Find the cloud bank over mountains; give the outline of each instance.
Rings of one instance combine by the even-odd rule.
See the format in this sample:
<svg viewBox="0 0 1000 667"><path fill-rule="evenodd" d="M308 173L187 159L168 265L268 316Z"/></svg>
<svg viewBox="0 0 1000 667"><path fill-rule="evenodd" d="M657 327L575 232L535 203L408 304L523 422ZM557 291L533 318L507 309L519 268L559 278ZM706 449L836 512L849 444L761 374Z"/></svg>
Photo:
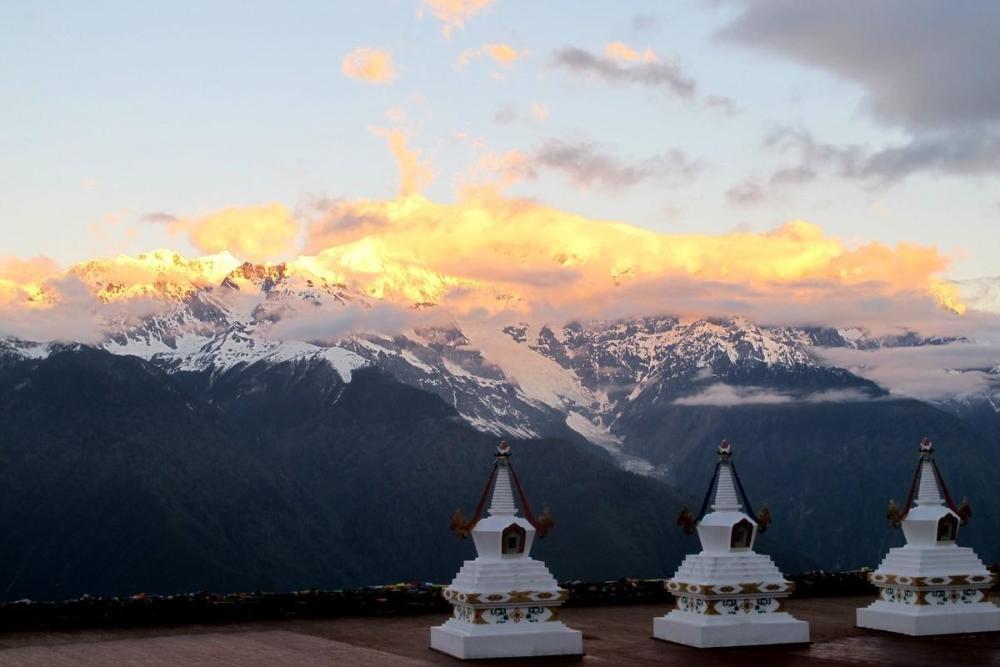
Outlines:
<svg viewBox="0 0 1000 667"><path fill-rule="evenodd" d="M850 370L890 389L893 393L931 401L954 396L978 395L997 385L997 373L992 371L997 368L1000 357L1000 343L971 345L959 342L945 345L858 350L830 348L819 350L821 358L827 363Z"/></svg>
<svg viewBox="0 0 1000 667"><path fill-rule="evenodd" d="M929 328L937 333L962 327L964 307L952 285L941 278L950 259L933 247L904 243L893 246L834 238L808 222L794 221L762 233L739 231L719 235L662 233L619 222L593 219L530 201L478 189L452 203L436 203L418 194L405 194L393 200L316 200L294 215L281 204L230 208L199 217L166 219L165 224L207 255L190 260L170 251L80 263L60 272L51 261L10 259L0 264L0 308L6 333L28 334L34 320L50 323L36 328L45 334L66 327L64 337L87 338L95 335L94 319L112 312L116 318L137 318L155 310L160 299L182 297L186 290L216 286L243 261L282 261L280 273L316 283L340 285L403 313L429 308L451 316L566 321L579 318L613 318L666 313L692 317L741 315L766 324L864 325L875 330L905 326ZM314 312L313 319L327 317L329 327L339 330L337 317L352 318L346 311Z"/></svg>

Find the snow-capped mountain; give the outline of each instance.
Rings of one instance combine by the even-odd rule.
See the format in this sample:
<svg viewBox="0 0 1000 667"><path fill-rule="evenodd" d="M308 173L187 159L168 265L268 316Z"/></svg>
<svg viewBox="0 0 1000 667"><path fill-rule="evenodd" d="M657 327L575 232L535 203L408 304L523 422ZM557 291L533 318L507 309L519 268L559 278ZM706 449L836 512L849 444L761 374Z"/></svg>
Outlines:
<svg viewBox="0 0 1000 667"><path fill-rule="evenodd" d="M198 291L166 313L147 318L138 326L114 332L104 348L115 353L138 355L173 371L224 372L237 366L290 361L323 361L333 367L343 381L349 381L351 370L367 365L379 366L405 382L441 395L478 429L524 437L562 434L567 426L590 440L612 445L618 439L610 427L622 403L636 398L648 388L692 375L705 369L718 373L749 364L813 366L810 337L801 331L761 328L745 320L681 322L672 316L624 322L571 323L563 327L519 325L494 328L476 321L409 330L389 336L377 333L348 333L331 340L307 342L273 337L277 325L300 314L304 302L311 308L372 307L370 299L328 287L299 289L271 276L260 282L246 266L238 270L240 282L228 275L218 289ZM242 300L250 293L260 298L248 304Z"/></svg>
<svg viewBox="0 0 1000 667"><path fill-rule="evenodd" d="M128 264L86 264L72 271L110 306L125 295L148 302L144 311L109 307L102 323L106 336L99 346L114 354L139 356L172 373L201 374L212 380L253 366L289 363L315 365L328 369L333 383L349 383L355 369L376 366L403 382L439 395L479 430L525 438L576 435L611 449L630 468L650 472L648 464L623 452L630 416L655 404L734 404L747 401L822 400L832 394L866 400L884 393L879 387L846 371L827 367L815 353L818 347L865 349L945 343L949 340L924 338L911 334L876 338L859 329L764 327L742 318L681 320L668 315L611 322L598 321L551 324L518 323L504 326L476 318L429 326L400 327L392 334L379 333L366 317L380 308L378 299L297 267L241 263L225 254L189 262L174 254L155 253L141 257L146 275L153 264L155 279L132 284ZM45 355L45 345L7 339L0 352L23 357Z"/></svg>
<svg viewBox="0 0 1000 667"><path fill-rule="evenodd" d="M253 541L273 534L272 523L287 531L278 543L281 570L312 567L300 553L312 550L321 571L339 571L326 558L356 533L415 503L432 507L408 542L438 553L437 541L425 539L453 502L457 471L474 469L468 447L491 447L496 435L525 439L524 450L546 457L528 482L560 489L547 497L565 501L561 525L588 537L570 547L621 534L620 523L642 530L613 552L616 569L632 553L651 563L664 563L663 553L645 548L659 540L673 548L669 514L700 497L719 439L732 438L739 451L741 471L769 504L787 545L810 545L799 567L859 567L887 549L885 530L858 530L844 515L881 521L888 488L904 491L916 442L930 434L947 454L949 479L962 495L987 499L994 482L987 464L1000 436L1000 391L932 404L895 394L871 380L865 364L912 353L939 358L974 347L971 342L911 335L874 336L860 329L772 327L744 319L684 319L664 315L613 321L534 322L484 317L445 318L427 304L386 312L383 299L299 266L245 264L225 255L190 263L170 253L154 253L136 275L130 259L70 270L97 298L95 313L104 337L87 345L0 338L0 439L11 467L6 507L49 505L52 517L65 517L66 502L94 509L89 526L109 526L102 509L152 502L147 513L136 514L126 530L175 545L217 544L231 533L216 526L249 524L248 538L223 553L266 553ZM194 508L182 515L196 520L206 508L236 518L203 526L166 524L176 532L143 534L161 503L175 516L177 501ZM980 503L968 538L997 553L996 507ZM1000 380L1000 364L963 365L957 371ZM73 521L52 539L61 544L79 532ZM102 506L89 494L95 488L116 494ZM70 462L53 472L46 460ZM412 437L423 454L413 459ZM604 447L613 459L582 440Z"/></svg>

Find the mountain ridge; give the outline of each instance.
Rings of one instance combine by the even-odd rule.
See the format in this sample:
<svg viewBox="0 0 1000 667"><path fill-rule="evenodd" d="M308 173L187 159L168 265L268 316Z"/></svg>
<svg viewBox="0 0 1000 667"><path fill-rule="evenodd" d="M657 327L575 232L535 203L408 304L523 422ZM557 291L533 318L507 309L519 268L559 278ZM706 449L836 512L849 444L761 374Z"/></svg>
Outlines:
<svg viewBox="0 0 1000 667"><path fill-rule="evenodd" d="M193 288L140 317L109 319L106 338L95 345L0 339L0 418L22 444L6 440L0 450L12 475L5 507L38 506L38 525L61 525L60 508L43 493L67 489L62 500L77 509L76 522L86 526L89 510L112 519L95 537L66 527L61 542L17 524L21 517L7 513L5 526L17 536L0 565L17 574L7 592L42 588L70 595L78 581L143 589L150 580L163 590L201 587L200 572L217 587L293 587L414 577L406 563L422 562L428 577L448 577L462 551L437 524L407 522L397 509L418 504L434 515L451 516L461 486L478 495L482 470L473 465L501 436L527 443L525 481L553 505L572 539L540 545L539 556L551 556L583 579L663 572L657 568L684 550L672 521L682 503L700 497L710 454L723 436L735 442L750 496L770 502L777 523L768 547L790 569L867 566L898 537L882 523L883 507L909 466L909 450L926 434L955 455L945 465L958 491L982 502L970 534L987 558L1000 557L1000 539L981 528L998 520L985 467L999 441L987 414L968 422L924 402L902 399L870 380L826 363L815 351L837 345L855 350L968 344L958 339L924 338L911 333L880 337L855 329L767 327L742 318L686 319L670 316L539 324L474 319L406 327L391 334L336 324L337 316L364 325L362 314L378 310L378 300L334 283L311 283L299 276L237 264L215 283ZM120 565L125 581L71 560L62 547L79 543L82 552L97 554L110 543L131 560ZM274 335L302 313L334 317L304 340ZM50 370L73 359L90 360L80 391L73 392L72 375ZM155 394L162 399L118 413L107 408L125 399ZM25 569L35 561L67 575L49 584ZM153 568L182 563L185 576L158 578ZM141 564L145 547L162 543L165 557ZM48 470L33 450L57 462L65 458L77 466ZM616 556L594 555L585 544L602 539ZM121 495L107 499L91 476ZM422 546L408 551L383 535ZM108 303L131 288L114 285ZM259 555L240 566L247 548ZM45 391L31 383L44 379L53 384ZM433 492L414 479L432 479ZM567 488L568 471L580 481Z"/></svg>
<svg viewBox="0 0 1000 667"><path fill-rule="evenodd" d="M123 595L201 590L290 590L364 585L396 580L444 581L472 548L448 532L448 519L456 507L471 508L491 465L496 439L473 430L440 397L399 382L374 367L323 393L296 377L297 393L275 391L257 405L225 400L220 387L199 395L196 384L144 361L83 346L0 366L0 526L6 537L0 548L0 598L69 598L84 594ZM539 543L538 553L560 563L552 568L563 578L615 578L619 562L629 572L651 577L682 555L671 539L672 520L652 513L655 507L680 505L681 499L663 484L621 470L606 453L588 443L550 440L513 443L519 473L533 503L551 507L559 523L553 539ZM583 516L573 511L594 494L606 500ZM289 364L268 367L271 374L293 377L301 370ZM307 395L313 402L287 415Z"/></svg>
<svg viewBox="0 0 1000 667"><path fill-rule="evenodd" d="M654 474L656 468L623 452L618 424L625 407L636 400L724 400L736 401L748 391L753 399L820 401L877 398L884 390L841 369L828 368L813 351L820 346L862 349L947 344L964 339L920 336L912 332L874 337L859 329L760 326L744 318L684 320L669 315L612 321L572 321L562 326L521 324L493 325L469 320L404 329L394 334L333 329L324 341L287 338L275 333L285 323L320 312L332 320L378 309L378 300L297 268L240 262L227 253L189 262L175 253L160 252L139 258L156 266L163 278L148 285L130 285L106 276L119 266L89 265L77 272L109 300L125 293L155 291L162 307L138 319L111 319L105 322L106 338L97 346L117 354L140 356L171 372L208 372L214 377L239 366L300 360L325 362L346 382L356 369L376 366L409 384L437 393L479 430L510 437L581 437L610 449L631 469ZM44 354L44 345L9 340L4 347L9 354ZM195 277L187 282L170 278L175 267L191 268ZM774 382L798 373L802 386L774 388ZM754 377L763 383L754 389Z"/></svg>

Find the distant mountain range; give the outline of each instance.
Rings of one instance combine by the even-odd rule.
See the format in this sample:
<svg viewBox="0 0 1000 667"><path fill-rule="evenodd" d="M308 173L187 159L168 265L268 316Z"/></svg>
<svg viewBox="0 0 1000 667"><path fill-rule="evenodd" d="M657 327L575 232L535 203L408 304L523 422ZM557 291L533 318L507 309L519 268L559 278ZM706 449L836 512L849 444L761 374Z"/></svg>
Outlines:
<svg viewBox="0 0 1000 667"><path fill-rule="evenodd" d="M382 334L323 324L332 312L345 319L379 307L374 297L275 266L241 264L207 287L167 280L137 286L109 277L99 262L79 267L76 274L109 303L125 295L155 300L157 307L141 317L107 317L104 340L92 346L0 339L0 456L5 485L0 494L0 525L10 537L0 548L0 597L48 597L84 593L354 585L400 579L447 579L468 549L446 533L447 516L460 504L471 510L498 437L518 439L531 498L552 506L561 525L539 550L560 577L669 575L684 551L694 547L672 525L680 504L699 502L718 440L731 438L751 500L768 503L775 517L769 545L786 569L869 566L898 537L884 520L886 502L904 496L918 441L926 434L939 443L942 469L956 496L970 496L977 514L964 534L987 559L1000 560L1000 504L994 498L994 458L1000 443L1000 367L984 369L999 381L985 392L928 403L898 396L846 369L829 366L818 350L972 344L961 339L871 335L860 329L766 327L743 319L691 320L662 316L616 321L494 325L473 319Z"/></svg>

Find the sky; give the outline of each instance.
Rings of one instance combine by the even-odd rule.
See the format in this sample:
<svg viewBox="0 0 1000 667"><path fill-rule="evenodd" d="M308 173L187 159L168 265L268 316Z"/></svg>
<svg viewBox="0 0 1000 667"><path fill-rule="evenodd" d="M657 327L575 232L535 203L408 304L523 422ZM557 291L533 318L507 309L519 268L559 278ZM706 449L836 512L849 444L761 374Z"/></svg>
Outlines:
<svg viewBox="0 0 1000 667"><path fill-rule="evenodd" d="M793 0L679 0L671 3L486 0L394 0L363 2L0 2L0 274L51 272L91 258L170 248L190 257L223 251L254 261L290 259L361 238L350 230L367 229L368 241L408 248L444 230L471 236L477 214L510 223L494 212L517 201L536 204L544 214L509 228L492 224L488 242L500 242L512 227L524 239L552 219L626 223L654 237L593 233L594 244L649 266L687 267L688 275L832 281L852 289L860 280L920 284L933 293L938 280L1000 275L1000 67L1000 4L891 0L874 3L812 3ZM784 273L706 268L706 262L759 264L822 255L823 266ZM477 255L464 261L419 258L431 270L482 279ZM584 231L576 222L541 233L529 252L538 253ZM689 242L712 247L698 253L697 269L671 249ZM586 260L615 279L638 265ZM630 243L668 248L641 258ZM535 268L521 285L554 277ZM442 222L410 222L433 211ZM408 197L424 202L398 212Z"/></svg>

